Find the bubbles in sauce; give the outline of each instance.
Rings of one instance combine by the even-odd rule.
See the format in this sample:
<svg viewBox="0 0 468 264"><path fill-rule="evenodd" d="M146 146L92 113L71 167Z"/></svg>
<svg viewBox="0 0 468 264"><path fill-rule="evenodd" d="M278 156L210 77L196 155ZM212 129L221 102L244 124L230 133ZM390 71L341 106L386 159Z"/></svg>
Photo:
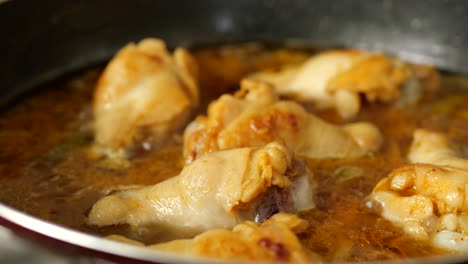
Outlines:
<svg viewBox="0 0 468 264"><path fill-rule="evenodd" d="M93 136L92 129L91 103L94 86L101 69L91 69L49 84L40 91L0 115L0 166L1 202L33 215L52 222L86 232L101 235L119 234L148 243L162 242L124 226L99 228L86 225L86 215L93 204L106 193L124 186L153 184L178 174L183 167L181 133L175 134L165 146L136 155L127 166L109 166L102 161L90 158L87 152ZM393 169L406 163L405 158L415 128L426 128L446 133L468 154L468 85L464 78L449 75L443 79L443 89L436 95L413 107L401 108L383 104L365 105L355 120L370 121L380 128L385 138L384 146L378 153L358 159L309 161L308 165L314 173L319 185L314 198L318 208L302 213L302 217L311 223L309 230L299 236L306 247L322 256L326 260L359 261L415 257L443 253L422 242L414 240L366 207L366 199L376 183ZM258 44L243 44L229 46L205 48L193 52L200 65L200 85L202 92L203 103L198 112L204 112L208 103L223 93L236 91L240 78L251 72L266 68L275 70L283 65L303 62L310 53L305 51L281 48L270 49ZM311 106L306 107L324 119L338 124L345 122L333 111L318 111Z"/></svg>

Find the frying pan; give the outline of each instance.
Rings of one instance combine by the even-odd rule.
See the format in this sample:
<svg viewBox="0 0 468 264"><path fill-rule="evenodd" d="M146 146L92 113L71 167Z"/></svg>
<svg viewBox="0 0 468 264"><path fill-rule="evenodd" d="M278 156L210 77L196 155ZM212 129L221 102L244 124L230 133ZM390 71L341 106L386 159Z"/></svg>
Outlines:
<svg viewBox="0 0 468 264"><path fill-rule="evenodd" d="M251 0L224 1L212 0L185 1L181 0L164 1L142 0L76 0L72 1L54 0L29 1L16 0L0 4L0 68L0 107L6 108L39 84L66 74L107 60L124 44L150 36L162 38L171 46L182 45L186 46L235 41L260 41L293 45L344 46L384 51L414 62L433 64L444 70L468 74L468 29L468 2L452 0L445 1L427 0L410 1L334 0L317 1L299 0L280 1L270 0L255 1ZM165 262L177 263L186 262L207 262L207 259L177 256L172 254L157 252L109 241L62 227L32 217L0 203L0 223L24 236L58 248L118 261ZM463 257L452 257L421 258L414 261L431 262L461 262Z"/></svg>

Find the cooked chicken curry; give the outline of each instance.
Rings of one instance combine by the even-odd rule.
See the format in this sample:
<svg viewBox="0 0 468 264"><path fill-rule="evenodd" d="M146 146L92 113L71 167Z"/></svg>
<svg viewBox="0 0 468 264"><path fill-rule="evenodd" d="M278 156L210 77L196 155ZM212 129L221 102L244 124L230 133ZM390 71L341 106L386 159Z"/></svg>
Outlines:
<svg viewBox="0 0 468 264"><path fill-rule="evenodd" d="M464 78L440 73L433 67L411 63L380 53L355 50L314 51L294 48L274 47L253 43L207 47L189 51L181 47L170 53L160 39L145 39L139 43L126 45L104 68L91 69L54 81L0 115L0 162L1 202L40 218L81 231L140 246L183 254L221 258L300 262L315 261L357 261L407 258L468 252L468 84Z"/></svg>

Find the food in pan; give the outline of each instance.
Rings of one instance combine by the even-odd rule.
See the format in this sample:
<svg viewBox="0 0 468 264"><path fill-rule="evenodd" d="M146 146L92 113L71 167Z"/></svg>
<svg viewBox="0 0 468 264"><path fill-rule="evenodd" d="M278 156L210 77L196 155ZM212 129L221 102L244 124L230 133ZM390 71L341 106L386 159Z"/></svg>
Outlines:
<svg viewBox="0 0 468 264"><path fill-rule="evenodd" d="M246 147L214 152L202 156L190 164L186 165L180 174L155 185L151 186L120 191L105 197L97 202L93 207L89 215L90 224L101 226L126 223L132 226L141 226L165 232L178 233L182 229L193 234L216 228L231 228L240 221L249 220L261 222L270 217L279 210L287 212L309 209L314 207L311 195L313 191L312 177L299 161L293 161L294 158L283 145L274 142L260 148ZM298 192L299 188L307 191Z"/></svg>
<svg viewBox="0 0 468 264"><path fill-rule="evenodd" d="M364 95L368 102L381 101L385 102L397 100L401 93L411 93L411 97L405 100L412 101L417 101L423 94L425 90L437 89L439 80L438 76L430 67L406 63L396 58L391 58L383 54L352 50L338 50L336 51L324 52L316 56L313 56L301 65L283 69L278 72L262 72L254 74L251 78L266 80L274 84L280 94L287 95L301 101L313 101L318 107L327 108L335 108L342 117L351 118L357 114L361 106L361 100L360 95Z"/></svg>
<svg viewBox="0 0 468 264"><path fill-rule="evenodd" d="M137 44L130 44L123 48L112 60L102 74L97 84L94 96L93 106L96 148L98 152L111 157L126 157L129 151L138 147L138 142L145 140L147 144L156 144L168 136L166 135L182 127L198 103L198 89L196 81L197 67L190 54L183 48L175 50L172 56L168 53L164 42L156 39L146 39Z"/></svg>
<svg viewBox="0 0 468 264"><path fill-rule="evenodd" d="M468 183L468 159L464 159L457 149L443 134L422 130L415 130L413 142L408 154L408 161L413 163L396 169L376 186L370 198L377 203L376 207L381 208L381 213L383 217L402 227L405 232L419 239L429 241L437 247L458 251L468 252L468 195L467 191Z"/></svg>
<svg viewBox="0 0 468 264"><path fill-rule="evenodd" d="M227 259L243 259L292 262L323 261L353 261L409 258L445 254L458 254L468 251L466 194L468 130L468 89L464 78L452 75L441 75L434 67L412 63L378 52L351 50L313 51L251 43L215 46L189 50L178 48L171 54L161 39L148 39L123 47L103 69L94 69L54 83L59 89L47 89L26 99L2 114L0 140L3 161L2 167L0 201L41 218L76 229L126 243L179 254Z"/></svg>
<svg viewBox="0 0 468 264"><path fill-rule="evenodd" d="M149 246L153 249L191 255L208 256L225 259L265 260L263 261L306 263L312 260L318 260L319 258L304 248L299 241L295 233L302 233L307 227L307 221L301 219L295 215L282 212L274 215L261 224L250 221L246 221L235 226L232 230L220 229L214 229L201 234L191 239L181 239ZM110 239L127 243L143 246L141 243L116 235L107 237Z"/></svg>
<svg viewBox="0 0 468 264"><path fill-rule="evenodd" d="M261 81L243 80L239 91L233 95L223 95L209 105L207 116L200 116L188 125L184 133L184 155L187 162L194 160L205 153L225 149L256 146L262 146L273 141L279 141L299 156L310 158L340 158L359 157L379 149L382 140L381 134L377 127L367 122L360 122L347 124L342 127L328 123L308 112L299 104L292 101L280 100L274 89L270 84Z"/></svg>

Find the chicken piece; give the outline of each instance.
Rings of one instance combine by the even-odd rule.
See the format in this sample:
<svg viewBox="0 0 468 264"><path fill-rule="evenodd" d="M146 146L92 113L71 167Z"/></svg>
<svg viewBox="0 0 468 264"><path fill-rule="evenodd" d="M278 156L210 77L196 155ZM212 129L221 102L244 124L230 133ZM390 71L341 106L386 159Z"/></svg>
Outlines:
<svg viewBox="0 0 468 264"><path fill-rule="evenodd" d="M351 118L359 112L361 104L360 94L364 95L368 101L380 101L387 102L396 100L402 92L405 96L404 101L411 103L418 100L422 95L424 89L433 90L439 86L440 77L437 71L428 66L405 63L397 59L389 57L383 54L354 50L336 50L321 53L312 57L300 66L290 66L278 72L261 72L253 74L250 78L268 81L273 84L281 95L286 95L301 101L312 101L320 108L335 108L343 118Z"/></svg>
<svg viewBox="0 0 468 264"><path fill-rule="evenodd" d="M208 257L226 260L244 260L273 261L303 263L307 261L319 261L318 255L303 248L295 234L302 233L308 227L308 222L295 215L281 212L274 215L264 223L260 224L250 221L246 221L235 226L232 230L224 229L215 229L207 231L191 239L183 239L147 246L152 249L186 255ZM137 246L146 247L143 243L118 235L111 235L105 238L116 241Z"/></svg>
<svg viewBox="0 0 468 264"><path fill-rule="evenodd" d="M294 166L299 162L293 159L285 147L277 143L271 143L262 148L244 148L215 152L204 156L185 167L179 175L152 186L118 192L105 197L98 201L92 208L88 218L90 224L101 226L120 224L128 224L137 228L150 229L159 232L158 236L164 233L168 237L193 235L214 228L231 228L240 221L247 220L253 220L259 217L265 219L279 211L296 212L296 202L299 209L309 209L314 207L312 192L299 197L290 194L298 187L293 183L297 180L303 185L310 185L309 190L313 188L313 181L305 166Z"/></svg>
<svg viewBox="0 0 468 264"><path fill-rule="evenodd" d="M462 155L454 144L450 142L444 134L428 131L423 129L419 129L414 132L414 137L408 156L409 161L413 163L427 163L442 166L450 166L463 169L468 171L468 160L463 158Z"/></svg>
<svg viewBox="0 0 468 264"><path fill-rule="evenodd" d="M278 141L284 144L298 155L310 158L343 158L358 157L377 150L382 142L382 137L379 131L374 125L365 122L351 124L341 127L330 124L309 113L300 105L291 101L280 101L272 86L265 82L253 80L244 80L241 84L241 90L234 95L224 95L209 105L207 116L200 116L187 127L184 134L184 156L187 164L205 153L225 149L244 147L260 147L272 141Z"/></svg>
<svg viewBox="0 0 468 264"><path fill-rule="evenodd" d="M376 185L370 197L380 209L383 217L402 227L405 232L418 239L429 240L434 246L454 251L468 252L468 177L467 160L461 158L444 135L423 130L417 130L414 134L414 139L408 156L410 161L415 163L394 170L391 174Z"/></svg>
<svg viewBox="0 0 468 264"><path fill-rule="evenodd" d="M158 39L145 39L137 44L129 44L120 50L109 63L98 81L94 95L93 107L95 122L95 143L97 152L112 157L125 157L129 150L139 147L148 148L153 144L157 143L169 133L182 127L186 122L191 110L198 104L198 89L196 81L197 69L196 62L186 50L181 48L176 49L172 57L168 52L164 42Z"/></svg>
<svg viewBox="0 0 468 264"><path fill-rule="evenodd" d="M151 246L154 249L173 252L186 255L191 255L211 257L219 259L244 260L248 260L301 263L307 263L309 259L308 253L303 247L295 234L304 231L308 225L307 221L301 219L297 216L285 213L278 213L260 225L249 220L235 226L232 230L220 229L211 230L201 234L192 239L178 240Z"/></svg>

